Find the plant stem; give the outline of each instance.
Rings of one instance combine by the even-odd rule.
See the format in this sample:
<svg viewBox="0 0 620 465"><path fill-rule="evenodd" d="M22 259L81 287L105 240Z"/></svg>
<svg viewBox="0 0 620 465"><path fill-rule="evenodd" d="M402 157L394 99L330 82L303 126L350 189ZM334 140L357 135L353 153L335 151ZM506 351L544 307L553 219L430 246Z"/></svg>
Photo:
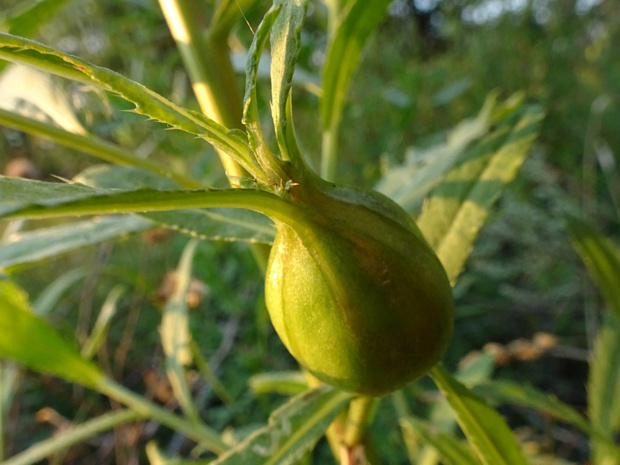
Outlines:
<svg viewBox="0 0 620 465"><path fill-rule="evenodd" d="M201 183L182 174L171 171L169 167L149 160L139 158L119 146L100 139L93 135L78 134L69 132L45 123L22 116L16 113L0 109L0 124L37 136L44 137L64 146L87 153L102 160L122 165L138 167L173 180L183 187L190 189L196 189L204 187Z"/></svg>
<svg viewBox="0 0 620 465"><path fill-rule="evenodd" d="M255 211L294 228L300 234L313 230L314 226L305 209L296 205L273 194L262 191L249 189L240 189L189 191L176 190L170 191L143 190L115 192L107 195L95 195L80 199L54 205L32 204L4 213L0 212L1 218L40 218L49 217L132 213L166 211L197 208L241 208Z"/></svg>
<svg viewBox="0 0 620 465"><path fill-rule="evenodd" d="M241 128L242 108L242 99L236 85L236 76L228 55L228 48L225 41L226 37L215 42L208 40L202 35L198 20L201 16L198 11L199 5L193 0L159 0L160 6L165 17L172 35L180 52L192 83L194 92L201 109L206 116L229 128ZM219 152L220 158L228 176L241 177L247 174L240 166L224 153Z"/></svg>
<svg viewBox="0 0 620 465"><path fill-rule="evenodd" d="M242 128L243 97L236 83L236 76L230 58L227 42L228 36L222 33L211 35L201 34L201 27L198 20L202 15L196 14L200 4L195 0L159 0L160 6L179 49L193 85L194 92L203 113L228 128ZM224 153L218 152L232 187L237 187L234 179L248 176L243 168ZM262 272L266 271L270 247L263 244L250 244L251 250Z"/></svg>
<svg viewBox="0 0 620 465"><path fill-rule="evenodd" d="M330 127L323 132L322 147L321 172L321 177L328 181L334 181L336 176L338 155L337 152L337 144L339 128L339 122L337 121L332 123Z"/></svg>
<svg viewBox="0 0 620 465"><path fill-rule="evenodd" d="M343 434L343 440L346 446L352 447L362 442L367 427L375 413L378 402L378 398L374 397L360 397L351 401Z"/></svg>
<svg viewBox="0 0 620 465"><path fill-rule="evenodd" d="M216 431L201 423L190 421L184 418L178 416L138 395L112 380L108 378L104 378L96 387L97 390L127 406L136 412L141 416L151 418L168 427L183 434L192 439L209 450L219 455L226 451L228 447L222 440L220 436Z"/></svg>
<svg viewBox="0 0 620 465"><path fill-rule="evenodd" d="M7 460L2 462L3 465L30 465L38 462L53 454L62 452L74 445L82 442L100 433L108 430L120 425L132 422L140 419L144 416L137 412L132 410L123 410L105 414L84 423L75 426L63 434L49 438L30 447L22 453L18 454Z"/></svg>

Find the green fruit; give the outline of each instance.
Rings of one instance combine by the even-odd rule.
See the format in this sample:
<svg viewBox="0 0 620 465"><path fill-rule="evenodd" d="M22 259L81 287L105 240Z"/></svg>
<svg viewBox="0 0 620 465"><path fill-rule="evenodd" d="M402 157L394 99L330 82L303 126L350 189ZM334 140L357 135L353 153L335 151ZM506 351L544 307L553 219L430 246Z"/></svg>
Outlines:
<svg viewBox="0 0 620 465"><path fill-rule="evenodd" d="M380 194L339 187L314 178L310 183L290 189L290 200L299 206L301 222L278 223L278 232L269 260L266 284L266 302L273 325L285 345L300 364L321 380L338 388L366 395L381 395L391 392L423 374L440 359L447 346L453 328L453 303L450 284L442 266L413 221L399 206Z"/></svg>

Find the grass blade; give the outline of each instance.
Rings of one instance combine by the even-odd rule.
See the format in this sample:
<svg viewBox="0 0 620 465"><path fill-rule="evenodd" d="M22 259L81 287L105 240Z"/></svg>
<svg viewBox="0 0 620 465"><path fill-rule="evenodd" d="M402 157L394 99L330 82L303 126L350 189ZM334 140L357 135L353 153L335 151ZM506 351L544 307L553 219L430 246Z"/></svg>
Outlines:
<svg viewBox="0 0 620 465"><path fill-rule="evenodd" d="M185 414L193 421L199 421L198 413L191 396L190 389L186 382L185 366L190 364L192 360L192 353L190 349L190 343L191 337L189 329L189 319L187 301L187 295L191 281L192 263L198 241L192 240L186 246L179 263L175 276L175 291L165 306L160 328L161 340L166 360L167 374L174 393Z"/></svg>
<svg viewBox="0 0 620 465"><path fill-rule="evenodd" d="M431 376L450 404L460 426L479 459L485 465L524 465L528 463L512 432L508 427L503 419L497 412L455 379L438 364L431 371Z"/></svg>
<svg viewBox="0 0 620 465"><path fill-rule="evenodd" d="M99 349L105 338L109 329L112 319L116 313L118 301L122 296L125 290L120 286L116 286L112 290L104 302L101 309L92 331L89 337L82 347L81 354L84 359L91 359Z"/></svg>

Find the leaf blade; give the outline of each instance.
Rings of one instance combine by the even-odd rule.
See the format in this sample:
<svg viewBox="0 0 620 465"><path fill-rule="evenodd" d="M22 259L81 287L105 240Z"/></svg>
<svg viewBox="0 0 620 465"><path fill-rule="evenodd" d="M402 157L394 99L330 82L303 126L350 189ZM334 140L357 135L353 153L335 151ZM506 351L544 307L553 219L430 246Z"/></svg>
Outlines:
<svg viewBox="0 0 620 465"><path fill-rule="evenodd" d="M44 321L33 314L22 291L16 286L6 281L0 281L0 357L11 359L34 370L50 374L91 387L97 386L105 376L100 369L80 356L76 348L72 346Z"/></svg>
<svg viewBox="0 0 620 465"><path fill-rule="evenodd" d="M594 228L585 222L576 218L568 218L567 225L573 245L584 263L592 279L597 285L605 299L606 305L619 321L620 319L620 249L607 238L598 233Z"/></svg>
<svg viewBox="0 0 620 465"><path fill-rule="evenodd" d="M299 395L290 400L280 408L271 414L268 425L254 433L229 452L213 463L213 465L230 465L234 464L255 465L276 465L291 464L313 446L323 433L329 424L352 398L351 394L336 390L328 386L324 385Z"/></svg>
<svg viewBox="0 0 620 465"><path fill-rule="evenodd" d="M508 427L502 417L481 399L452 377L440 365L436 365L431 372L431 376L450 404L457 418L459 424L479 459L486 465L524 465L528 463L512 432Z"/></svg>
<svg viewBox="0 0 620 465"><path fill-rule="evenodd" d="M492 142L490 155L486 148L481 155L469 160L470 164L454 169L451 173L456 175L455 182L462 183L453 194L444 192L450 187L444 183L437 188L418 219L418 225L440 259L451 282L454 283L464 266L478 232L489 216L491 207L507 184L514 179L538 133L543 115L539 108L533 107L524 110L499 148L493 150L495 145L502 140L500 132ZM446 180L451 181L449 175Z"/></svg>
<svg viewBox="0 0 620 465"><path fill-rule="evenodd" d="M232 157L252 173L253 167L245 146L242 142L228 134L228 129L203 115L180 107L142 85L110 70L97 66L34 41L0 32L0 57L13 62L27 64L66 78L95 85L104 90L114 93L137 106L135 111L172 127L200 137Z"/></svg>

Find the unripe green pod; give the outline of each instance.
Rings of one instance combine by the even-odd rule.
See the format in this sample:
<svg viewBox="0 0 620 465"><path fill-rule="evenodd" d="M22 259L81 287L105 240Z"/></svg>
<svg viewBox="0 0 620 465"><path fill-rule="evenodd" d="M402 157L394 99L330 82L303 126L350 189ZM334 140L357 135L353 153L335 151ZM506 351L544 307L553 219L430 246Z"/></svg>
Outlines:
<svg viewBox="0 0 620 465"><path fill-rule="evenodd" d="M380 194L339 187L323 182L313 182L311 188L305 188L294 201L300 206L301 223L278 224L278 232L269 260L266 285L266 302L273 325L285 345L300 364L321 380L338 388L366 395L380 395L388 393L422 375L439 360L447 346L453 328L453 303L451 289L444 269L413 221L399 206Z"/></svg>

